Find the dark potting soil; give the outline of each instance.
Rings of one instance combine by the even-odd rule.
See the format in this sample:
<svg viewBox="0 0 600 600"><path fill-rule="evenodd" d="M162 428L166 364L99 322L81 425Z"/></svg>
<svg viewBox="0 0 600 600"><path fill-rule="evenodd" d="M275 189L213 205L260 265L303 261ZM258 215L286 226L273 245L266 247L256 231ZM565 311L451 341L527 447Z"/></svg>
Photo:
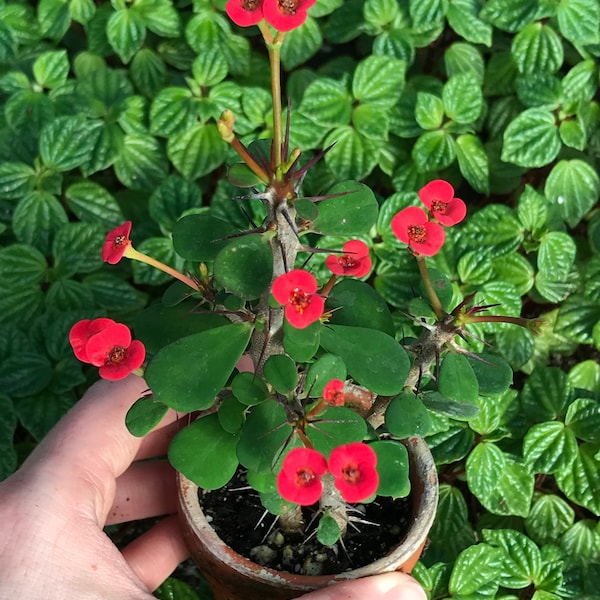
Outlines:
<svg viewBox="0 0 600 600"><path fill-rule="evenodd" d="M272 569L300 574L313 575L339 573L366 565L384 556L397 545L409 528L411 516L411 496L395 500L379 497L372 503L356 505L358 512L351 513L363 520L373 524L358 522L349 525L343 544L338 543L330 547L324 546L317 541L314 530L318 524L317 518L307 532L296 534L284 534L277 526L276 517L270 514L264 516L265 510L257 493L248 487L243 472L239 471L226 486L217 490L199 493L200 502L209 521L221 539L239 554ZM310 523L316 510L311 507L305 507L302 512L306 523Z"/></svg>

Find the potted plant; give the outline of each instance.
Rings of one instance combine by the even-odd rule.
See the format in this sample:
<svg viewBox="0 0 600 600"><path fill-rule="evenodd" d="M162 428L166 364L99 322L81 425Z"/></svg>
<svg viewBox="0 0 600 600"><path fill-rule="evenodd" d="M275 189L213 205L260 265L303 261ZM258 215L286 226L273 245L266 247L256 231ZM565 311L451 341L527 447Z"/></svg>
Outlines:
<svg viewBox="0 0 600 600"><path fill-rule="evenodd" d="M241 203L250 225L245 229L235 226L212 208L189 212L173 226L173 244L183 269L174 268L132 247L130 220L109 232L101 253L104 261L114 265L124 257L156 267L176 280L161 299L140 314L135 323L135 340L128 326L103 317L77 321L69 335L76 357L99 368L100 377L116 380L134 372L144 375L150 390L128 412L127 425L134 435L146 435L170 408L191 417L172 442L168 458L180 473L182 516L202 519L186 526L191 548L198 551L212 536L220 546L215 554L246 554L240 567L228 567L227 575L208 574L217 598L228 598L234 591L286 599L338 579L366 575L365 563L374 561L377 569L411 569L419 556L435 514L437 487L434 462L420 437L436 431L436 414L466 421L478 415L477 397L504 394L514 377L510 365L492 350L475 352L469 348L473 325L503 323L536 330L541 323L518 316L488 314L493 305L477 305L475 292L462 296L445 273L427 264L446 243L456 245L467 208L448 181L434 178L400 202L380 203L375 193L362 182L340 180L319 196L304 196L303 180L332 146L307 157L294 145L294 111L282 108L280 57L285 38L304 22L315 0L300 0L287 4L271 1L229 0L225 9L237 26L258 26L268 50L272 93L272 139L243 140L236 132L236 114L226 109L218 120L216 131L239 159L228 167L228 179L242 191L231 203ZM221 513L242 486L264 506L266 532L253 547L224 552L224 522L231 524L231 512ZM391 306L371 283L373 249L404 266L411 299L404 305ZM390 61L375 56L355 77L367 111L356 111L355 118L372 120L388 103L384 92L369 87L368 73ZM410 493L405 529L400 528L391 540L381 534L396 524L384 521ZM249 571L250 558L260 565L247 585L230 578ZM380 555L360 554L370 535L381 545ZM200 507L212 505L211 524L220 534L209 533L206 517L198 516ZM218 561L203 554L197 562L212 570ZM407 330L398 331L396 316L409 316ZM400 560L390 554L404 538L409 548L399 549ZM407 527L417 517L423 519L414 532ZM227 502L216 493L229 485ZM359 533L349 553L352 527ZM287 577L292 587L276 591ZM308 550L311 538L318 549Z"/></svg>

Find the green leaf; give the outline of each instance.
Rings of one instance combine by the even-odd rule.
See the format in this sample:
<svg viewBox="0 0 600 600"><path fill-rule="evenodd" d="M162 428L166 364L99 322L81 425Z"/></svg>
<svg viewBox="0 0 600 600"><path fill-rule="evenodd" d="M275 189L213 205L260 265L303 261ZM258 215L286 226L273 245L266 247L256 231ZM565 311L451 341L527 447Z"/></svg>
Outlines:
<svg viewBox="0 0 600 600"><path fill-rule="evenodd" d="M466 597L480 589L487 584L495 580L500 573L502 557L501 551L487 544L479 543L463 550L459 555L454 565L448 586L448 589L452 595L459 595Z"/></svg>
<svg viewBox="0 0 600 600"><path fill-rule="evenodd" d="M492 546L500 548L503 552L500 579L500 586L515 589L520 589L528 587L532 581L539 581L543 568L543 560L539 548L525 535L518 531L510 529L483 529L483 539Z"/></svg>
<svg viewBox="0 0 600 600"><path fill-rule="evenodd" d="M550 112L539 108L531 108L524 111L509 124L504 133L504 145L502 151L502 161L511 162L522 167L542 167L554 160L560 150L561 144L554 115Z"/></svg>
<svg viewBox="0 0 600 600"><path fill-rule="evenodd" d="M176 133L184 131L191 127L195 122L197 118L197 105L190 90L183 87L166 87L157 93L152 102L150 109L150 125L152 133L163 136L170 136Z"/></svg>
<svg viewBox="0 0 600 600"><path fill-rule="evenodd" d="M513 381L513 374L512 370L508 364L502 357L487 353L479 353L476 357L468 355L467 360L471 367L476 377L479 391L479 395L488 396L503 393L509 388Z"/></svg>
<svg viewBox="0 0 600 600"><path fill-rule="evenodd" d="M393 498L405 497L410 493L411 485L409 477L409 462L408 453L404 445L394 441L385 440L373 442L370 446L376 453L377 457L377 471L379 475L379 485L377 490L377 494L383 496L389 496Z"/></svg>
<svg viewBox="0 0 600 600"><path fill-rule="evenodd" d="M69 4L64 0L40 0L38 7L38 20L40 27L40 32L45 36L56 39L60 39L64 35L68 28L70 23Z"/></svg>
<svg viewBox="0 0 600 600"><path fill-rule="evenodd" d="M2 393L0 396L0 481L4 480L8 476L13 473L17 466L17 455L13 440L18 421L17 416L12 400Z"/></svg>
<svg viewBox="0 0 600 600"><path fill-rule="evenodd" d="M167 78L167 69L163 58L157 53L149 48L141 48L135 55L131 63L130 70L131 80L139 91L146 96L154 98L162 88Z"/></svg>
<svg viewBox="0 0 600 600"><path fill-rule="evenodd" d="M559 70L563 62L563 48L561 39L551 26L537 21L526 26L514 37L511 48L511 53L521 73L527 75L544 72L554 73Z"/></svg>
<svg viewBox="0 0 600 600"><path fill-rule="evenodd" d="M450 26L459 36L474 44L482 44L489 47L492 43L492 27L481 18L480 15L482 5L476 0L451 0L448 6L447 13L447 19Z"/></svg>
<svg viewBox="0 0 600 600"><path fill-rule="evenodd" d="M219 47L208 47L205 52L198 55L194 61L192 68L192 72L195 80L199 85L209 87L215 85L224 79L228 73L228 64L226 59Z"/></svg>
<svg viewBox="0 0 600 600"><path fill-rule="evenodd" d="M220 136L215 125L198 123L186 130L172 135L169 139L167 147L167 154L175 166L186 179L196 179L211 172L224 162L227 146Z"/></svg>
<svg viewBox="0 0 600 600"><path fill-rule="evenodd" d="M600 467L596 457L599 449L597 444L585 443L579 446L579 450L574 461L569 469L556 473L556 479L559 487L569 500L580 506L588 509L596 515L600 515L600 497L595 492L600 484Z"/></svg>
<svg viewBox="0 0 600 600"><path fill-rule="evenodd" d="M9 396L16 398L21 398L39 393L50 383L53 373L52 365L46 356L32 352L20 352L5 358L0 365L0 389Z"/></svg>
<svg viewBox="0 0 600 600"><path fill-rule="evenodd" d="M445 16L449 4L448 0L409 0L409 12L415 28L431 28L433 24L442 21Z"/></svg>
<svg viewBox="0 0 600 600"><path fill-rule="evenodd" d="M321 344L327 351L340 356L344 361L350 374L357 382L376 394L387 395L393 395L399 393L403 387L409 368L409 360L405 351L395 339L382 332L359 327L332 325L323 329L321 333Z"/></svg>
<svg viewBox="0 0 600 600"><path fill-rule="evenodd" d="M534 423L561 419L566 414L567 408L573 399L573 391L567 380L566 374L556 367L540 367L535 369L527 379L523 388L521 395L522 406L525 417Z"/></svg>
<svg viewBox="0 0 600 600"><path fill-rule="evenodd" d="M63 207L56 197L46 192L34 191L23 198L16 207L12 218L13 232L19 241L32 245L45 254L49 252L52 242L58 230L68 222L68 217Z"/></svg>
<svg viewBox="0 0 600 600"><path fill-rule="evenodd" d="M588 0L562 0L557 4L556 15L560 32L567 39L576 45L595 44L599 43L600 19L600 8L597 2Z"/></svg>
<svg viewBox="0 0 600 600"><path fill-rule="evenodd" d="M376 28L382 27L390 23L395 19L399 12L399 4L394 0L365 0L363 10L365 22L370 25Z"/></svg>
<svg viewBox="0 0 600 600"><path fill-rule="evenodd" d="M170 0L135 0L134 5L134 10L140 15L143 22L152 32L162 37L177 37L180 33L180 24L179 13Z"/></svg>
<svg viewBox="0 0 600 600"><path fill-rule="evenodd" d="M161 600L202 600L190 585L181 580L174 577L170 577L160 585L152 594Z"/></svg>
<svg viewBox="0 0 600 600"><path fill-rule="evenodd" d="M549 201L557 206L559 212L570 227L575 227L591 209L597 201L600 193L600 179L594 168L587 163L579 159L561 160L553 167L546 181L544 192Z"/></svg>
<svg viewBox="0 0 600 600"><path fill-rule="evenodd" d="M412 149L411 155L419 171L424 172L433 172L449 167L456 158L455 142L452 136L447 132L443 130L427 131L420 135L417 139Z"/></svg>
<svg viewBox="0 0 600 600"><path fill-rule="evenodd" d="M337 543L340 537L340 530L339 526L334 518L326 512L319 521L316 535L319 542L326 546L332 546Z"/></svg>
<svg viewBox="0 0 600 600"><path fill-rule="evenodd" d="M406 66L405 61L386 56L371 55L359 62L354 73L352 84L352 92L355 99L362 103L367 103L375 105L382 110L393 106L398 100L403 89Z"/></svg>
<svg viewBox="0 0 600 600"><path fill-rule="evenodd" d="M301 113L317 124L333 127L348 125L351 119L352 103L352 97L344 85L336 80L324 77L320 77L309 84L304 93L299 109Z"/></svg>
<svg viewBox="0 0 600 600"><path fill-rule="evenodd" d="M260 234L241 237L231 241L216 255L214 263L214 274L217 281L228 291L245 300L252 300L258 298L270 286L273 269L273 255L270 245Z"/></svg>
<svg viewBox="0 0 600 600"><path fill-rule="evenodd" d="M48 89L53 89L64 83L67 79L69 71L69 62L66 50L57 50L55 51L49 51L42 54L36 59L33 65L33 73L37 83L41 86Z"/></svg>
<svg viewBox="0 0 600 600"><path fill-rule="evenodd" d="M90 289L93 295L95 304L106 310L113 310L117 307L124 312L131 312L141 310L146 303L146 295L135 288L127 281L107 273L97 273L88 276L83 279L83 284Z"/></svg>
<svg viewBox="0 0 600 600"><path fill-rule="evenodd" d="M415 118L420 127L426 130L431 130L439 128L442 123L444 115L444 105L442 99L435 95L425 92L417 92L417 102L415 108Z"/></svg>
<svg viewBox="0 0 600 600"><path fill-rule="evenodd" d="M92 181L86 180L71 184L65 191L65 195L69 207L80 220L98 225L104 229L109 230L126 221L119 205L111 193L100 185Z"/></svg>
<svg viewBox="0 0 600 600"><path fill-rule="evenodd" d="M220 251L229 243L228 236L238 232L238 230L228 222L208 214L191 214L183 217L174 224L173 231L173 243L175 250L182 258L197 262L212 262Z"/></svg>
<svg viewBox="0 0 600 600"><path fill-rule="evenodd" d="M317 351L320 344L320 334L322 325L319 321L312 323L307 327L300 329L293 327L284 319L283 330L284 334L283 339L284 348L287 354L294 360L298 362L307 362L311 360Z"/></svg>
<svg viewBox="0 0 600 600"><path fill-rule="evenodd" d="M288 445L292 440L292 427L288 424L285 410L281 403L271 400L267 400L254 408L249 414L241 434L237 449L238 461L249 470L259 474L274 472L278 463L281 459L286 446L290 449L296 444Z"/></svg>
<svg viewBox="0 0 600 600"><path fill-rule="evenodd" d="M565 424L574 434L577 438L587 442L600 443L600 408L597 402L588 398L581 398L574 401L568 408L565 420ZM598 364L591 360L581 364L588 363L591 368L596 367L595 371L597 371ZM569 381L573 382L569 373Z"/></svg>
<svg viewBox="0 0 600 600"><path fill-rule="evenodd" d="M402 439L413 436L426 436L432 430L432 423L430 415L423 403L413 392L406 391L395 397L390 403L385 414L385 424L387 429L397 438Z"/></svg>
<svg viewBox="0 0 600 600"><path fill-rule="evenodd" d="M231 390L238 401L248 406L252 406L260 403L264 401L268 398L268 389L264 381L253 373L249 372L241 372L236 375L232 381Z"/></svg>
<svg viewBox="0 0 600 600"><path fill-rule="evenodd" d="M352 124L358 133L367 138L375 140L387 140L388 136L389 124L388 114L382 110L377 104L360 104L352 111Z"/></svg>
<svg viewBox="0 0 600 600"><path fill-rule="evenodd" d="M298 375L295 363L289 356L281 354L282 355L273 355L268 358L264 365L264 372L265 378L280 394L287 394L294 390L298 384Z"/></svg>
<svg viewBox="0 0 600 600"><path fill-rule="evenodd" d="M575 512L571 506L562 498L556 495L550 494L542 494L533 503L530 513L525 521L525 526L527 534L535 541L541 545L552 543L556 543L560 536L568 530L573 525L575 517Z"/></svg>
<svg viewBox="0 0 600 600"><path fill-rule="evenodd" d="M126 415L125 421L127 428L131 434L137 437L143 437L153 429L162 419L168 410L168 406L157 400L152 397L142 397L135 402L128 411Z"/></svg>
<svg viewBox="0 0 600 600"><path fill-rule="evenodd" d="M245 417L247 406L238 401L233 395L229 395L220 402L217 413L220 425L226 432L234 434L239 433L241 430L245 421Z"/></svg>
<svg viewBox="0 0 600 600"><path fill-rule="evenodd" d="M592 330L595 325L600 319L600 304L580 296L570 296L562 305L559 309L557 320L554 329L555 333L565 336L566 338L580 343L591 344L593 341L592 334Z"/></svg>
<svg viewBox="0 0 600 600"><path fill-rule="evenodd" d="M178 411L186 412L211 407L217 394L225 384L240 357L246 348L251 332L250 326L246 324L231 324L184 337L161 349L150 361L145 372L145 378L157 399Z"/></svg>
<svg viewBox="0 0 600 600"><path fill-rule="evenodd" d="M459 354L447 353L441 364L438 376L438 385L440 393L448 399L460 402L474 402L478 395L479 386L474 372L471 366L465 357Z"/></svg>
<svg viewBox="0 0 600 600"><path fill-rule="evenodd" d="M171 441L168 452L169 461L176 469L201 488L209 490L221 487L227 483L234 474L238 466L236 451L238 436L227 432L220 426L218 414L211 414L197 420L180 430Z"/></svg>
<svg viewBox="0 0 600 600"><path fill-rule="evenodd" d="M67 277L75 273L87 273L97 270L102 264L101 256L99 251L105 239L103 232L96 226L86 223L71 222L65 225L56 233L52 249L54 256L54 271L63 277Z"/></svg>
<svg viewBox="0 0 600 600"><path fill-rule="evenodd" d="M477 404L469 402L457 402L451 401L444 397L439 392L433 391L429 391L419 395L425 407L431 411L444 415L458 421L469 421L479 415L480 409Z"/></svg>
<svg viewBox="0 0 600 600"><path fill-rule="evenodd" d="M92 151L94 139L92 135L93 127L81 117L73 117L65 116L54 119L43 128L40 137L40 155L45 166L60 172L69 171L81 165L86 159L88 154Z"/></svg>
<svg viewBox="0 0 600 600"><path fill-rule="evenodd" d="M115 171L121 183L134 190L153 191L156 186L165 178L168 171L168 162L160 145L155 138L146 134L136 133L126 135L121 146L117 159L114 164Z"/></svg>
<svg viewBox="0 0 600 600"><path fill-rule="evenodd" d="M323 143L325 147L333 145L331 149L325 156L325 162L331 171L335 173L339 179L364 179L377 165L382 140L373 140L362 135L354 128L350 126L343 126L335 129L328 134Z"/></svg>
<svg viewBox="0 0 600 600"><path fill-rule="evenodd" d="M328 407L325 412L311 420L306 430L306 434L315 449L327 456L338 446L354 442L359 442L367 437L367 425L363 418L358 415L355 410L344 407Z"/></svg>
<svg viewBox="0 0 600 600"><path fill-rule="evenodd" d="M69 5L70 13L73 20L85 26L93 17L96 11L96 7L93 0L70 0Z"/></svg>
<svg viewBox="0 0 600 600"><path fill-rule="evenodd" d="M286 38L288 41L281 47L281 61L285 68L288 72L301 65L313 56L322 46L323 42L322 33L316 20L309 14L303 25L294 29L287 33Z"/></svg>
<svg viewBox="0 0 600 600"><path fill-rule="evenodd" d="M461 173L474 190L485 195L489 194L490 187L489 176L489 172L490 168L488 155L479 137L471 134L464 134L457 137L455 141L455 149L459 167Z"/></svg>
<svg viewBox="0 0 600 600"><path fill-rule="evenodd" d="M574 263L576 252L576 246L574 241L568 234L563 232L552 231L547 233L541 238L538 253L538 266L539 270L544 272L556 279L562 279L566 278Z"/></svg>
<svg viewBox="0 0 600 600"><path fill-rule="evenodd" d="M106 33L108 41L121 60L125 63L128 63L137 51L142 47L146 34L146 30L143 19L140 12L132 8L122 8L112 13L106 25Z"/></svg>
<svg viewBox="0 0 600 600"><path fill-rule="evenodd" d="M592 359L589 359L581 362L571 368L568 374L568 380L572 387L587 390L593 392L599 389L600 383L600 365ZM585 440L589 442L593 440Z"/></svg>
<svg viewBox="0 0 600 600"><path fill-rule="evenodd" d="M538 8L538 0L489 0L485 4L479 16L499 29L510 32L516 32L533 21L536 16Z"/></svg>
<svg viewBox="0 0 600 600"><path fill-rule="evenodd" d="M319 213L313 224L314 230L324 235L350 237L366 234L377 220L378 205L373 193L366 185L351 180L338 183L328 190L326 194L341 194L339 196L321 201L318 205Z"/></svg>
<svg viewBox="0 0 600 600"><path fill-rule="evenodd" d="M65 395L56 395L45 390L41 395L29 395L19 399L15 406L19 420L25 429L38 441L42 439L66 413L73 403L72 397Z"/></svg>
<svg viewBox="0 0 600 600"><path fill-rule="evenodd" d="M460 73L449 78L443 87L442 98L445 111L448 117L457 123L464 124L472 123L478 119L481 114L483 106L483 98L480 81L473 73Z"/></svg>
<svg viewBox="0 0 600 600"><path fill-rule="evenodd" d="M323 354L308 369L305 382L305 388L310 390L311 397L320 397L326 384L333 379L346 380L347 372L346 366L340 357L333 354Z"/></svg>
<svg viewBox="0 0 600 600"><path fill-rule="evenodd" d="M2 162L0 165L0 198L13 199L17 199L34 190L36 180L36 173L33 168L24 163L18 162Z"/></svg>
<svg viewBox="0 0 600 600"><path fill-rule="evenodd" d="M587 143L587 136L584 125L579 118L574 118L576 119L562 121L559 126L559 132L561 140L565 145L581 151L585 150Z"/></svg>
<svg viewBox="0 0 600 600"><path fill-rule="evenodd" d="M466 463L466 475L469 488L489 512L501 515L514 515L526 517L529 511L533 491L534 479L524 466L514 461L494 444L489 442L478 443L469 456Z"/></svg>
<svg viewBox="0 0 600 600"><path fill-rule="evenodd" d="M577 441L574 434L561 421L552 421L533 425L523 439L523 455L525 462L533 473L553 474L559 471L568 470L575 459L577 454Z"/></svg>

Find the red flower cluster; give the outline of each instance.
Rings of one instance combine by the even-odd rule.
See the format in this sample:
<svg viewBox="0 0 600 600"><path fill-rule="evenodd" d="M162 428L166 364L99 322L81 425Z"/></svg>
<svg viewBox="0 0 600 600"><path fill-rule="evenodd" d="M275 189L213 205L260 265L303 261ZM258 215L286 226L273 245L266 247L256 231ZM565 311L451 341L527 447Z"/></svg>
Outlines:
<svg viewBox="0 0 600 600"><path fill-rule="evenodd" d="M326 259L325 263L331 272L336 275L362 277L368 274L371 269L372 263L369 254L368 246L363 242L359 240L352 240L344 244L343 249L343 254L339 255L329 255Z"/></svg>
<svg viewBox="0 0 600 600"><path fill-rule="evenodd" d="M303 24L307 16L307 10L315 4L316 0L228 0L225 10L233 22L240 26L245 27L257 24L264 18L269 24L277 30L286 32L296 28Z"/></svg>
<svg viewBox="0 0 600 600"><path fill-rule="evenodd" d="M333 406L343 406L345 399L343 390L344 386L344 382L338 379L333 379L326 384L323 390L323 398L328 405Z"/></svg>
<svg viewBox="0 0 600 600"><path fill-rule="evenodd" d="M313 504L321 497L323 487L321 478L328 470L335 479L334 484L346 502L361 502L374 495L379 484L379 478L376 468L377 458L373 448L363 443L355 442L337 447L332 451L328 461L317 450L305 448L296 448L290 451L283 461L282 469L277 478L278 491L284 499L305 506Z"/></svg>
<svg viewBox="0 0 600 600"><path fill-rule="evenodd" d="M466 204L460 199L454 197L454 190L451 184L443 180L434 180L419 190L418 194L420 199L438 222L430 221L424 210L418 207L409 207L402 210L393 217L391 223L392 230L398 239L409 246L416 255L434 256L445 242L445 232L439 223L446 226L452 226L462 221L466 215Z"/></svg>
<svg viewBox="0 0 600 600"><path fill-rule="evenodd" d="M83 362L89 363L99 368L100 377L110 380L117 380L122 379L141 366L145 358L145 348L142 342L138 340L132 340L129 328L125 325L106 318L100 318L93 320L81 320L72 327L69 334L69 340L76 357Z"/></svg>
<svg viewBox="0 0 600 600"><path fill-rule="evenodd" d="M102 260L111 264L115 264L119 262L124 255L126 251L131 245L131 241L129 237L132 227L132 221L128 221L123 224L115 228L108 233L102 249Z"/></svg>
<svg viewBox="0 0 600 600"><path fill-rule="evenodd" d="M295 328L302 329L319 319L323 315L325 302L322 297L316 294L317 288L317 282L313 275L306 271L299 269L295 269L277 277L272 284L272 294L278 303L285 306L284 314L289 323Z"/></svg>

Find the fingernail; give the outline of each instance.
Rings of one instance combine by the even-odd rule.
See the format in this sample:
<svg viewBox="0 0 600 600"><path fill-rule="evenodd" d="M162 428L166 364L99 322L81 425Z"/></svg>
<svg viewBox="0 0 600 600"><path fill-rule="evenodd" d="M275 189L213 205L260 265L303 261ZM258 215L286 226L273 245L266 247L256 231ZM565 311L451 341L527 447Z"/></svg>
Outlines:
<svg viewBox="0 0 600 600"><path fill-rule="evenodd" d="M416 582L410 581L394 587L383 596L383 600L427 600L427 597L422 587Z"/></svg>

